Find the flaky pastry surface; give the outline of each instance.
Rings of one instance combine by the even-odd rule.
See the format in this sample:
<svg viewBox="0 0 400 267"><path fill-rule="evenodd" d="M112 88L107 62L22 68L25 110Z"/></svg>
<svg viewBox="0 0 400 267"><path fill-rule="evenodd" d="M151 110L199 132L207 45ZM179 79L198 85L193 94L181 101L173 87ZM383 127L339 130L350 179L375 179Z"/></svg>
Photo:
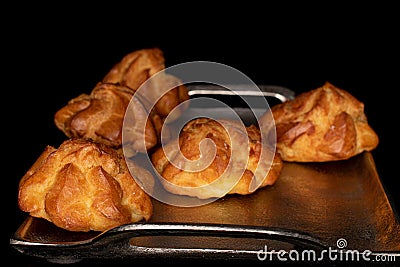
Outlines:
<svg viewBox="0 0 400 267"><path fill-rule="evenodd" d="M257 189L269 185L273 185L278 178L282 168L282 160L278 154L273 155L273 161L260 163L259 161L262 149L266 149L261 144L261 136L259 130L253 125L248 127L242 132L235 121L225 121L225 126L232 129L234 134L230 135L220 123L214 120L205 118L197 118L186 124L180 134L178 139L170 142L165 146L158 149L152 154L151 159L157 171L162 177L161 181L166 190L176 194L193 196L203 199L215 197L221 197L227 194L239 194L246 195L255 191L250 189L250 185L254 177L257 167L262 166L257 173L261 182ZM179 154L173 149L169 149L169 146L175 146L178 141L180 149L183 156L190 160L198 160L200 157L199 143L205 139L211 139L216 148L215 156L209 166L199 171L189 171L183 166L179 168L168 159L176 160L179 165ZM232 188L228 188L230 182L230 173L222 179L217 179L224 175L232 158L232 166L243 164L244 168L239 180ZM233 143L239 147L240 152L231 157L232 147ZM213 186L206 186L218 180L219 182ZM204 151L205 156L210 152ZM266 153L273 153L270 150ZM248 145L246 142L248 136ZM229 191L225 191L227 187Z"/></svg>
<svg viewBox="0 0 400 267"><path fill-rule="evenodd" d="M153 147L158 143L159 136L162 126L162 120L156 113L148 111L140 99L134 95L133 91L124 86L116 84L99 82L89 95L83 94L69 101L68 104L56 112L54 119L56 126L66 134L70 138L81 138L90 139L96 142L105 144L113 147L118 148L122 145L122 133L125 114L130 101L134 101L129 112L134 113L131 116L134 120L129 131L126 141L131 143L130 146L134 148L133 154L137 151L144 152ZM146 127L139 127L143 125Z"/></svg>
<svg viewBox="0 0 400 267"><path fill-rule="evenodd" d="M164 72L156 74L165 68L163 53L159 48L137 50L127 55L108 72L102 81L98 82L89 94L84 93L72 99L55 113L54 120L56 126L70 138L85 138L117 148L121 147L122 143L123 124L128 104L131 107L126 141L128 143L130 156L134 156L138 152L144 153L159 144L161 129L164 125L166 117L170 114L169 121L178 118L186 108L188 104L182 104L189 99L187 87L181 85L179 79ZM137 89L151 77L152 77L141 90Z"/></svg>
<svg viewBox="0 0 400 267"><path fill-rule="evenodd" d="M142 97L146 98L150 101L155 103L154 109L157 114L163 118L169 115L171 111L181 103L189 99L188 91L186 87L175 77L162 73L159 76L159 72L165 70L165 60L163 51L158 48L149 48L135 51L124 56L121 61L114 65L108 73L103 77L103 82L120 84L128 87L135 91L147 80L157 74L156 79L152 80L151 90L141 90ZM163 91L163 85L170 84L172 89L167 92ZM178 114L184 111L185 107L182 107ZM156 99L160 96L162 97L158 100Z"/></svg>
<svg viewBox="0 0 400 267"><path fill-rule="evenodd" d="M72 139L64 141L58 148L48 146L20 181L18 193L18 203L21 210L27 212L32 216L45 219L64 229L71 231L104 231L123 224L136 222L150 219L153 212L153 206L150 198L139 186L129 172L121 153L105 145L82 139Z"/></svg>
<svg viewBox="0 0 400 267"><path fill-rule="evenodd" d="M276 125L277 145L277 150L281 155L282 159L286 161L303 162L321 162L347 159L364 151L371 151L378 145L379 139L377 135L368 123L367 118L364 112L364 104L358 100L348 92L342 89L336 87L327 81L324 85L316 89L300 94L292 100L273 106L271 109Z"/></svg>

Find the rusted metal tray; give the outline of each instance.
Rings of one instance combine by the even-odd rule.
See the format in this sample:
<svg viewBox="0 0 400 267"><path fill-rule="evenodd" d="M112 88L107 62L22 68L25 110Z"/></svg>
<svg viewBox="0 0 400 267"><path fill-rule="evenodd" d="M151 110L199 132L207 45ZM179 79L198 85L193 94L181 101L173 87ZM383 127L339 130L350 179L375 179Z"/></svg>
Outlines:
<svg viewBox="0 0 400 267"><path fill-rule="evenodd" d="M23 254L43 258L53 262L70 263L85 259L122 259L155 258L242 259L258 261L265 260L277 261L286 258L306 257L308 261L345 259L352 260L374 260L380 257L392 262L400 260L400 224L382 185L371 153L366 152L344 161L320 163L285 163L281 174L275 185L266 187L246 196L229 195L206 205L195 207L177 207L153 200L154 214L150 221L120 226L106 232L70 232L56 227L47 221L29 216L10 239L10 244ZM281 95L283 101L294 97L290 90L265 86L263 90ZM192 93L209 94L212 88L206 87L202 92L196 87L192 87Z"/></svg>

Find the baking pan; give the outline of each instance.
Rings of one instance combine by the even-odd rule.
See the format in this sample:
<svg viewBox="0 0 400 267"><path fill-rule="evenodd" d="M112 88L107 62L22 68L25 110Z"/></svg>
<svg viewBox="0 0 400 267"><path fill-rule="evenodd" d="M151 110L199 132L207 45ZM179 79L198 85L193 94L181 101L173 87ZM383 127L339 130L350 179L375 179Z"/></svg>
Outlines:
<svg viewBox="0 0 400 267"><path fill-rule="evenodd" d="M105 232L71 232L58 228L45 220L28 216L10 239L10 244L23 254L47 259L52 262L70 263L86 259L119 259L158 258L227 259L265 260L278 261L280 256L308 255L309 260L329 260L327 252L331 251L330 260L340 257L359 257L364 252L368 252L369 259L380 256L391 261L400 260L400 229L398 217L394 211L378 176L372 154L368 151L347 160L321 163L293 163L285 162L280 177L274 185L263 188L250 195L229 195L208 204L196 207L180 207L169 205L153 199L154 213L150 221L123 225ZM250 96L273 98L279 102L294 98L294 93L286 88L277 86L261 85L261 92L242 91L241 86L237 87L239 93ZM198 95L208 95L218 97L237 94L214 85L193 85L189 87L191 97ZM235 108L243 120L250 124L254 118L243 106ZM211 107L209 111L215 113Z"/></svg>

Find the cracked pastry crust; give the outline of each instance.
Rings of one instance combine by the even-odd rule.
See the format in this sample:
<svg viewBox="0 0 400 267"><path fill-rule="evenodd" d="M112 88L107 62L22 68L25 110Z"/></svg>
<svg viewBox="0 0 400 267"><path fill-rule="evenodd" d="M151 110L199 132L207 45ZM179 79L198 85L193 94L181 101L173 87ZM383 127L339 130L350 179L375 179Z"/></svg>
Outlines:
<svg viewBox="0 0 400 267"><path fill-rule="evenodd" d="M18 204L21 210L27 212L32 216L45 219L64 229L71 231L104 231L123 224L137 222L143 220L147 221L151 218L153 211L151 199L139 186L129 172L121 153L105 145L82 139L70 139L63 142L58 149L48 146L20 181L18 193ZM130 168L135 164L130 162Z"/></svg>
<svg viewBox="0 0 400 267"><path fill-rule="evenodd" d="M174 110L168 120L173 120L180 116L187 107L187 104L179 105L189 99L187 88L183 85L179 85L179 81L176 77L168 75L163 72L152 79L150 85L141 90L137 90L147 79L165 68L163 55L161 50L155 48L135 51L127 55L109 71L102 81L96 84L90 94L82 94L71 100L63 107L56 112L54 119L56 126L70 138L85 138L117 148L122 146L122 128L126 110L131 100L133 101L133 115L130 116L128 133L126 142L129 143L129 156L133 156L138 152L144 153L159 144L161 129L164 125L165 118ZM168 88L173 88L160 98L159 98ZM144 133L142 125L146 127ZM154 108L150 103L155 103Z"/></svg>
<svg viewBox="0 0 400 267"><path fill-rule="evenodd" d="M165 69L165 61L163 53L159 48L150 48L135 51L124 56L121 61L114 65L114 66L106 75L103 79L103 82L110 83L115 83L126 86L135 91L149 78L161 71ZM162 73L161 75L157 75L157 77L152 84L152 91L151 93L146 90L143 90L142 96L152 101L156 102L154 108L156 113L163 118L168 116L174 108L178 106L181 103L189 99L188 91L186 86L179 84L179 80L175 77ZM170 87L173 88L164 94L161 84L168 84L176 83L176 85ZM183 105L178 112L181 113L185 108ZM156 101L159 96L162 97L157 101Z"/></svg>
<svg viewBox="0 0 400 267"><path fill-rule="evenodd" d="M326 82L324 85L316 89L298 95L295 99L273 106L271 109L276 125L277 145L277 149L284 161L301 162L321 162L347 159L364 151L371 151L378 145L379 140L377 135L367 122L367 118L364 112L364 104L358 100L352 95L346 91Z"/></svg>
<svg viewBox="0 0 400 267"><path fill-rule="evenodd" d="M193 196L202 199L217 197L221 197L227 194L238 194L245 195L253 193L257 189L264 187L268 185L273 185L280 175L283 165L279 154L270 154L275 152L263 150L271 156L272 162L263 162L259 161L262 149L266 147L261 144L261 135L259 129L253 125L246 127L245 132L239 127L237 122L224 120L226 127L231 129L233 134L229 135L220 122L206 118L197 118L187 123L182 130L177 140L168 142L165 146L157 149L151 156L152 162L156 170L162 177L161 182L166 190L175 194ZM180 150L185 157L190 160L199 160L201 152L200 143L206 138L212 140L216 148L215 156L208 167L198 171L189 171L179 159L179 154L171 146L175 147L178 141ZM243 164L244 168L238 182L232 187L229 186L231 173L223 174L228 167L230 159L232 159L232 166ZM250 186L256 174L260 182L257 188L250 190ZM233 142L240 146L238 154L231 155ZM212 184L217 178L219 182L210 187L202 187ZM206 148L204 155L210 154ZM176 163L174 165L167 159L170 159ZM248 146L245 144L248 136ZM258 166L260 169L255 172ZM181 165L183 168L176 167Z"/></svg>
<svg viewBox="0 0 400 267"><path fill-rule="evenodd" d="M133 125L126 140L133 149L132 154L138 152L145 152L158 144L159 136L163 124L162 120L156 113L148 111L140 99L127 87L121 85L99 82L89 95L83 94L69 101L68 104L56 112L54 119L56 126L66 134L70 138L81 138L90 139L96 142L105 144L118 149L122 144L122 129L126 110L131 100L134 101L133 110L135 121L131 124L140 125L145 125L145 131L143 132L141 127L135 128Z"/></svg>

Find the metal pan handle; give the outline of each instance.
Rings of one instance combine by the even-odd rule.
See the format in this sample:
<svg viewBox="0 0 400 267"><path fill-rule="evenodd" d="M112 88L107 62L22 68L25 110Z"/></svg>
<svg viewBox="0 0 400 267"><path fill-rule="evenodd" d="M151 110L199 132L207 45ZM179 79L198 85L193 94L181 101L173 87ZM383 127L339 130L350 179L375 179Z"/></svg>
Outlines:
<svg viewBox="0 0 400 267"><path fill-rule="evenodd" d="M115 228L101 236L93 240L90 251L102 251L94 248L108 246L111 244L112 249L118 248L123 257L135 257L152 258L159 257L163 258L168 257L173 257L180 258L184 257L218 259L225 259L228 257L232 257L257 260L258 255L264 256L263 248L257 249L248 249L240 247L240 238L282 241L291 244L296 248L303 249L312 249L316 251L321 251L328 248L327 244L316 238L305 233L284 229L265 227L244 226L234 225L198 224L158 223L136 223ZM160 247L152 243L148 246L135 245L135 237L147 237L150 236L161 236L164 240L166 236L190 238L197 236L204 238L215 237L219 239L224 238L231 238L233 242L238 243L231 248L220 248L196 246L182 247L174 245L173 238L168 246L164 247ZM216 240L209 238L208 245ZM95 255L98 257L102 255Z"/></svg>
<svg viewBox="0 0 400 267"><path fill-rule="evenodd" d="M210 224L153 223L138 223L123 225L102 233L90 239L84 241L76 242L41 243L32 243L21 240L15 240L12 243L14 247L28 255L45 258L49 261L54 262L68 263L82 260L83 259L107 259L130 258L152 258L157 257L166 258L176 257L222 259L229 257L236 257L257 260L257 256L260 251L245 249L229 249L194 247L177 247L172 244L166 247L160 247L150 242L148 246L138 246L130 240L140 237L158 236L185 237L189 238L194 236L205 237L230 238L240 240L240 238L282 241L293 245L297 248L310 249L317 251L321 251L329 247L323 241L308 234L286 229L266 227ZM211 238L209 242L213 242Z"/></svg>
<svg viewBox="0 0 400 267"><path fill-rule="evenodd" d="M236 84L228 85L225 87L219 85L209 84L189 84L187 85L189 96L202 95L228 95L251 96L257 96L274 97L278 99L283 102L294 99L295 93L291 90L287 88L282 86L272 85L264 85L266 84L257 85L258 89L253 85L243 84Z"/></svg>
<svg viewBox="0 0 400 267"><path fill-rule="evenodd" d="M297 231L286 229L269 227L247 226L234 225L216 224L206 224L202 223L198 224L164 223L135 223L120 226L112 229L95 238L96 239L111 238L119 236L122 238L131 238L137 236L153 236L157 235L182 236L204 236L227 237L247 238L268 239L288 242L294 245L302 247L311 247L323 249L327 247L325 243L319 239L308 234Z"/></svg>

